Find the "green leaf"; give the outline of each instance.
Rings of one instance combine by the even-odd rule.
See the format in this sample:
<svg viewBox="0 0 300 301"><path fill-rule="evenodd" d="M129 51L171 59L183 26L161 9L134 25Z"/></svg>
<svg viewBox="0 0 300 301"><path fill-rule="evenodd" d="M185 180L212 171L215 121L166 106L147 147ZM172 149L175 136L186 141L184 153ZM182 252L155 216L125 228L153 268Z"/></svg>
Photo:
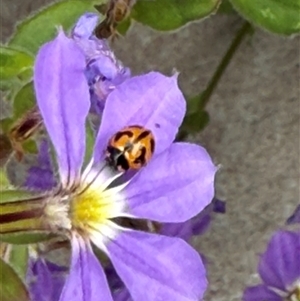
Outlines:
<svg viewBox="0 0 300 301"><path fill-rule="evenodd" d="M12 37L8 45L12 47L23 49L35 54L41 45L50 40L56 35L57 27L61 25L66 31L72 28L79 17L84 13L88 11L95 11L94 6L94 1L90 0L65 0L53 4L37 13L21 23L16 27L16 32ZM96 0L97 4L104 2L104 0Z"/></svg>
<svg viewBox="0 0 300 301"><path fill-rule="evenodd" d="M3 101L13 101L17 93L22 87L25 84L19 77L15 77L8 80L0 80L0 88L2 96ZM22 76L22 75L23 74L19 75Z"/></svg>
<svg viewBox="0 0 300 301"><path fill-rule="evenodd" d="M300 29L300 0L230 0L235 9L245 18L251 22L272 32L285 35L289 35L299 33Z"/></svg>
<svg viewBox="0 0 300 301"><path fill-rule="evenodd" d="M18 92L15 97L13 105L13 114L11 118L8 118L1 121L1 123L3 131L7 133L12 124L24 115L25 112L33 108L35 104L36 104L34 91L32 82L30 82L23 86Z"/></svg>
<svg viewBox="0 0 300 301"><path fill-rule="evenodd" d="M19 277L12 267L1 259L0 260L0 300L3 301L30 301L29 294L24 284Z"/></svg>
<svg viewBox="0 0 300 301"><path fill-rule="evenodd" d="M220 0L193 0L188 1L178 0L160 0L158 1L138 1L135 5L132 10L131 17L137 21L141 23L145 24L157 30L163 31L174 30L184 25L189 22L201 19L208 16L216 11L220 3Z"/></svg>
<svg viewBox="0 0 300 301"><path fill-rule="evenodd" d="M26 274L28 258L28 247L25 245L13 245L11 250L9 258L9 262L21 278L22 279L24 279Z"/></svg>
<svg viewBox="0 0 300 301"><path fill-rule="evenodd" d="M24 72L27 71L26 75L29 79L32 75L33 57L22 51L17 50L8 47L0 46L0 80L5 80L10 79L21 74L24 78Z"/></svg>

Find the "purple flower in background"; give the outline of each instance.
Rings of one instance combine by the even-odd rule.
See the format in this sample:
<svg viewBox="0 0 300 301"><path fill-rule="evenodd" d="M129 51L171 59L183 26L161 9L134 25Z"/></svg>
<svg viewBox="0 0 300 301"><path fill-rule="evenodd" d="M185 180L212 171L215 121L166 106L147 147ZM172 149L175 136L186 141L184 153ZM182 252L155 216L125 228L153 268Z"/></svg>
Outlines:
<svg viewBox="0 0 300 301"><path fill-rule="evenodd" d="M289 224L293 224L300 223L300 203L296 208L293 214L287 219L286 224L291 225Z"/></svg>
<svg viewBox="0 0 300 301"><path fill-rule="evenodd" d="M200 235L204 234L208 229L210 225L211 221L211 217L213 212L218 213L225 213L226 209L226 204L225 202L215 198L209 205L207 205L201 213L191 219L181 223L164 223L161 228L160 233L164 235L170 236L179 237L185 240L185 241L189 241L193 236Z"/></svg>
<svg viewBox="0 0 300 301"><path fill-rule="evenodd" d="M199 146L187 143L173 143L179 127L184 117L186 106L184 98L177 85L177 76L167 77L155 72L131 78L116 87L107 98L90 163L82 170L85 147L85 123L90 107L89 88L84 74L86 63L86 59L78 45L61 31L55 40L44 45L37 55L34 72L34 84L39 108L56 153L60 179L57 189L45 196L45 224L49 224L51 231L67 235L71 241L72 252L70 272L59 300L64 301L74 300L78 301L113 300L104 270L92 250L92 243L106 254L134 301L156 301L161 300L184 301L197 301L202 298L207 286L206 271L198 253L194 250L182 239L124 228L114 222L114 218L123 217L135 219L146 219L162 223L182 223L192 218L205 208L212 200L214 193L214 179L216 168L205 150ZM147 166L141 169L125 182L116 184L116 180L121 179L123 173L113 171L104 161L105 151L109 138L123 128L132 125L140 125L152 131L156 144L153 156Z"/></svg>
<svg viewBox="0 0 300 301"><path fill-rule="evenodd" d="M247 288L244 293L243 301L296 301L300 300L300 232L284 231L277 231L271 239L264 254L261 256L258 268L258 271L263 282L263 284Z"/></svg>
<svg viewBox="0 0 300 301"><path fill-rule="evenodd" d="M40 141L36 164L30 167L27 174L28 174L24 184L23 185L24 187L38 191L44 191L53 189L56 184L56 180L53 173L52 165L49 152L49 143L44 139Z"/></svg>
<svg viewBox="0 0 300 301"><path fill-rule="evenodd" d="M30 293L31 301L52 301L59 300L60 295L65 281L67 269L66 268L59 266L48 261L42 258L38 258L30 257L28 264L27 272L26 277L26 282Z"/></svg>
<svg viewBox="0 0 300 301"><path fill-rule="evenodd" d="M87 78L90 89L91 97L92 107L98 114L102 113L106 99L109 93L115 89L115 87L130 77L130 72L129 68L125 68L119 60L117 60L114 54L109 47L107 41L103 39L101 40L97 38L92 34L98 22L99 16L93 13L86 13L79 19L72 32L72 37L77 44L82 50L85 56L87 64L85 74Z"/></svg>

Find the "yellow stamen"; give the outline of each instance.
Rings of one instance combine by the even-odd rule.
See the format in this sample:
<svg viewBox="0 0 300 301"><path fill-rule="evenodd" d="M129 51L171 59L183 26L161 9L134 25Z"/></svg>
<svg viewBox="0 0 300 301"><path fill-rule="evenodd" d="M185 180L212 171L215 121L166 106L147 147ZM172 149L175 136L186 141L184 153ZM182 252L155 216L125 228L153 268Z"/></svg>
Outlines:
<svg viewBox="0 0 300 301"><path fill-rule="evenodd" d="M113 217L115 212L112 197L107 192L96 190L91 187L82 193L77 195L72 198L71 205L71 219L73 227L79 229L83 230L87 230L91 224L97 223L98 224L104 224L109 218Z"/></svg>

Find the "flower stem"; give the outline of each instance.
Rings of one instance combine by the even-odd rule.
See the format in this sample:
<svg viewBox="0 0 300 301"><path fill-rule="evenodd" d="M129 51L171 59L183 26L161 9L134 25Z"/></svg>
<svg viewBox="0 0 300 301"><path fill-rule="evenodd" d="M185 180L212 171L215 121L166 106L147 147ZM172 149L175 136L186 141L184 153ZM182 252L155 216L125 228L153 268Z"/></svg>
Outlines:
<svg viewBox="0 0 300 301"><path fill-rule="evenodd" d="M218 83L223 74L232 58L236 51L247 34L250 33L252 28L250 23L246 21L245 21L241 27L237 32L234 38L225 54L209 82L207 87L202 94L200 105L202 110L208 102Z"/></svg>
<svg viewBox="0 0 300 301"><path fill-rule="evenodd" d="M237 32L234 38L225 54L209 82L205 90L199 95L194 97L197 101L195 102L195 106L197 110L194 114L198 114L199 117L201 112L203 114L203 110L207 104L217 85L220 79L225 71L233 56L247 34L251 32L252 27L249 22L245 21ZM176 141L184 141L189 134L189 130L186 130L182 127L176 138ZM186 125L187 121L185 118L183 125ZM185 117L189 117L188 115Z"/></svg>

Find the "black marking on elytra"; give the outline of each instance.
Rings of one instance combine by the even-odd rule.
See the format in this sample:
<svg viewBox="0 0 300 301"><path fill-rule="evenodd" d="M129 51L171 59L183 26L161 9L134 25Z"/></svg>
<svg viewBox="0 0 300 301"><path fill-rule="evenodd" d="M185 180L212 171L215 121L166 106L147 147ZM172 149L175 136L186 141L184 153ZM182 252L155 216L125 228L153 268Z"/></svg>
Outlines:
<svg viewBox="0 0 300 301"><path fill-rule="evenodd" d="M150 136L150 131L148 130L143 131L142 134L141 132L139 136L135 138L134 142L136 143L147 137L149 134Z"/></svg>
<svg viewBox="0 0 300 301"><path fill-rule="evenodd" d="M146 157L145 159L146 153L146 148L144 147L141 148L141 153L134 161L134 163L144 165L146 162Z"/></svg>
<svg viewBox="0 0 300 301"><path fill-rule="evenodd" d="M153 138L151 138L150 141L150 146L151 152L153 155L155 148L155 142Z"/></svg>
<svg viewBox="0 0 300 301"><path fill-rule="evenodd" d="M130 139L134 134L130 131L121 131L117 133L116 134L114 138L115 143L116 142L123 136L128 136Z"/></svg>

